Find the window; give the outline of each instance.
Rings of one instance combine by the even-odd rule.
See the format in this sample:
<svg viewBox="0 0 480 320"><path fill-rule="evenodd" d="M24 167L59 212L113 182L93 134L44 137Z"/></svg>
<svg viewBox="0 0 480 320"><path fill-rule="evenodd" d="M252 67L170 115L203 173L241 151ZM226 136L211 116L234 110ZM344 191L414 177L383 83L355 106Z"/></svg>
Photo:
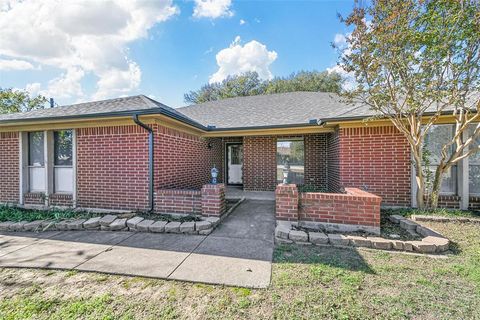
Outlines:
<svg viewBox="0 0 480 320"><path fill-rule="evenodd" d="M434 125L426 136L425 139L425 147L429 152L430 166L429 168L432 173L432 180L441 158L441 150L444 145L453 138L454 132L454 127L451 125ZM457 167L456 165L449 168L442 179L441 193L446 194L457 194ZM453 145L450 152L453 152Z"/></svg>
<svg viewBox="0 0 480 320"><path fill-rule="evenodd" d="M469 194L480 195L480 152L477 152L469 156ZM468 129L467 137L470 137L473 133L477 125L473 123ZM477 148L480 144L480 139L477 139L474 143L470 148Z"/></svg>
<svg viewBox="0 0 480 320"><path fill-rule="evenodd" d="M72 130L54 131L54 190L55 193L73 193L73 140Z"/></svg>
<svg viewBox="0 0 480 320"><path fill-rule="evenodd" d="M277 159L277 183L283 183L285 173L287 176L287 182L292 184L303 185L304 183L304 143L303 139L295 139L290 140L277 140L277 151L276 155Z"/></svg>
<svg viewBox="0 0 480 320"><path fill-rule="evenodd" d="M45 168L44 153L45 144L44 141L44 132L28 132L28 170L29 192L44 192L46 189Z"/></svg>

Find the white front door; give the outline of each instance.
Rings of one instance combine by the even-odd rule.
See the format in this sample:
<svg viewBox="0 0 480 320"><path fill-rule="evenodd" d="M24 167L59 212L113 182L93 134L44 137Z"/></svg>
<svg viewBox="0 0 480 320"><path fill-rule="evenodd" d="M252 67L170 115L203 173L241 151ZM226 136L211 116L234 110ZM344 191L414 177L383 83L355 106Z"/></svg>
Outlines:
<svg viewBox="0 0 480 320"><path fill-rule="evenodd" d="M228 177L227 184L243 184L243 144L232 144L227 146L227 171Z"/></svg>

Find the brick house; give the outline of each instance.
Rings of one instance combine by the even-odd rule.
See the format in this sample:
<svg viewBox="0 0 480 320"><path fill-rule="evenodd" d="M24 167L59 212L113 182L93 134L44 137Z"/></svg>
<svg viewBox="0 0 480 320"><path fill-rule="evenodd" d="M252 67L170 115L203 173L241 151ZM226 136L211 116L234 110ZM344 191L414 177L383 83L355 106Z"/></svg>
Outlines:
<svg viewBox="0 0 480 320"><path fill-rule="evenodd" d="M274 191L285 175L290 183L301 186L300 191L340 192L345 188L359 188L379 196L385 206L415 206L413 172L409 147L404 137L386 120L363 121L372 115L367 107L344 104L334 93L294 92L290 93L235 98L174 109L144 96L137 96L51 108L18 114L0 115L0 203L13 203L21 205L48 205L117 210L154 210L158 212L188 212L201 210L202 187L210 181L210 169L214 166L219 170L219 183L249 191ZM475 155L460 163L449 172L442 187L441 205L465 209L480 207L480 155ZM437 152L434 145L453 132L447 118L442 120L430 137L433 155Z"/></svg>

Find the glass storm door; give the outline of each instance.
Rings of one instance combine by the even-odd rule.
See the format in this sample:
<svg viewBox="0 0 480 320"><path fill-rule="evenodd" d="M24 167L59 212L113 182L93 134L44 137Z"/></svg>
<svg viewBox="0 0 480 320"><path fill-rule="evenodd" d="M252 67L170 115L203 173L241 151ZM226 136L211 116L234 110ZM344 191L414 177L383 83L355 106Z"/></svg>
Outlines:
<svg viewBox="0 0 480 320"><path fill-rule="evenodd" d="M243 144L231 144L227 146L227 178L228 176L227 183L230 184L243 184Z"/></svg>

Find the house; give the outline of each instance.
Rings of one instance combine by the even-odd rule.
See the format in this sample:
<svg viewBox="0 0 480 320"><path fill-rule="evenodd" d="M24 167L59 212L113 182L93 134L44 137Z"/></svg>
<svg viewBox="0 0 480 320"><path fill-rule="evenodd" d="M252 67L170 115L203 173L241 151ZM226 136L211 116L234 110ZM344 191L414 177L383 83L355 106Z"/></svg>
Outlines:
<svg viewBox="0 0 480 320"><path fill-rule="evenodd" d="M274 191L286 176L291 184L301 185L300 190L339 192L348 187L360 188L382 198L382 206L415 206L413 171L409 147L405 138L386 120L364 121L372 115L368 107L346 104L335 94L314 92L293 92L287 93L233 98L174 109L143 95L64 106L15 114L0 115L0 202L24 205L44 205L117 210L153 210L159 212L179 212L198 211L201 207L202 187L210 181L210 169L215 166L219 171L218 181L248 191ZM445 179L440 200L441 205L458 208L480 208L480 155L475 155L452 168ZM432 168L435 164L436 145L451 135L453 129L446 116L428 138L427 147L432 148Z"/></svg>

